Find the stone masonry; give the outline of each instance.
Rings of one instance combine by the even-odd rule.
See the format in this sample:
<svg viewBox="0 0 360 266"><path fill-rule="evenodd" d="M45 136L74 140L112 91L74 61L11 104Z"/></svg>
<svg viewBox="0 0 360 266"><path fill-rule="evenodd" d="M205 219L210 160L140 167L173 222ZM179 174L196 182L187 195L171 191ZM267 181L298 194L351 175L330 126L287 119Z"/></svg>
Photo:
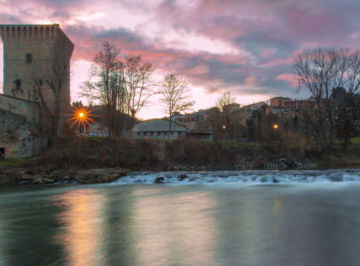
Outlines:
<svg viewBox="0 0 360 266"><path fill-rule="evenodd" d="M57 23L52 25L0 25L0 37L3 43L4 61L4 77L3 90L4 94L0 94L0 158L20 158L34 155L46 148L47 136L46 128L51 118L50 112L54 110L56 99L60 99L60 112L65 113L66 108L70 103L70 61L74 46ZM58 131L60 134L66 119L60 117ZM54 97L54 88L61 88L59 97Z"/></svg>

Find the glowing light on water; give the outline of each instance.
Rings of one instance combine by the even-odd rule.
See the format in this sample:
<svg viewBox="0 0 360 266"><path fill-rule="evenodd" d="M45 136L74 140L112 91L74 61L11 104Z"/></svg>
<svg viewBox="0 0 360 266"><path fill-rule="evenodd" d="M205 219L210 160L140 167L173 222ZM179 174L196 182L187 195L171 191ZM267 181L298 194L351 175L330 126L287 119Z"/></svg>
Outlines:
<svg viewBox="0 0 360 266"><path fill-rule="evenodd" d="M3 54L3 44L0 36L0 94L4 93L3 92L3 81L4 71L3 73L4 68L3 59L4 61Z"/></svg>
<svg viewBox="0 0 360 266"><path fill-rule="evenodd" d="M135 206L135 228L141 239L137 244L139 265L187 265L191 264L196 265L216 265L212 253L215 243L216 228L214 220L212 216L207 210L215 207L215 202L209 194L197 192L196 193L163 195L161 191L147 190L148 195L143 194L139 197Z"/></svg>
<svg viewBox="0 0 360 266"><path fill-rule="evenodd" d="M102 211L104 207L103 198L94 190L87 190L72 191L59 195L55 196L55 202L66 207L65 211L60 214L58 218L60 223L63 225L64 231L60 230L60 234L56 238L65 248L67 255L67 265L97 265L98 260L102 257L97 255L100 250L101 242L100 236L104 226Z"/></svg>

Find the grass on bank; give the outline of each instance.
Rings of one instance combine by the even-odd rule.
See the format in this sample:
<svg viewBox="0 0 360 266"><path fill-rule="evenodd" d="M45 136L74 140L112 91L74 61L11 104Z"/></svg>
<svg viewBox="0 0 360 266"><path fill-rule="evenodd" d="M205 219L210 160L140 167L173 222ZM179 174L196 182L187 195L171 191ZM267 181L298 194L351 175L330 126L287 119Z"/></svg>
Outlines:
<svg viewBox="0 0 360 266"><path fill-rule="evenodd" d="M114 138L88 137L59 137L56 148L36 157L20 159L12 159L0 161L0 167L10 168L23 167L31 168L52 165L57 169L78 167L83 168L95 168L118 167L136 170L141 169L157 169L166 170L178 165L185 165L195 167L220 168L229 169L243 163L244 159L248 161L271 160L282 157L296 159L313 161L321 168L360 168L360 138L354 138L345 155L342 151L342 143L337 143L332 150L322 154L318 154L316 145L306 143L294 144L290 141L286 144L279 141L267 144L248 142L236 142L226 141L221 143L205 142L194 139L174 140L167 141L161 140L141 140Z"/></svg>
<svg viewBox="0 0 360 266"><path fill-rule="evenodd" d="M35 157L30 157L18 159L12 159L0 160L0 167L11 167L13 168L22 166L26 164L31 164L32 161L34 161L40 157L37 156Z"/></svg>

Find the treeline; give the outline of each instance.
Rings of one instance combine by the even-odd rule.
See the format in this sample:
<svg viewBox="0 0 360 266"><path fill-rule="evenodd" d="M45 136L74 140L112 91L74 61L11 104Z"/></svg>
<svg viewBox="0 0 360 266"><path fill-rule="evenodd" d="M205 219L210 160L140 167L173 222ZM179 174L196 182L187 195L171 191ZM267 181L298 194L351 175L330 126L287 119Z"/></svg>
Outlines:
<svg viewBox="0 0 360 266"><path fill-rule="evenodd" d="M245 110L237 108L229 93L225 93L218 101L218 106L208 110L207 122L213 128L215 140L246 140L251 142L270 143L278 141L285 145L289 145L304 151L306 145L316 144L318 152L322 152L333 149L336 140L341 141L345 153L353 137L360 136L360 52L343 49L339 50L318 48L303 51L294 59L293 70L300 89L307 93L312 104L311 108L295 109L280 113L273 113L266 103L255 110L251 111L251 115L244 122L240 118L248 116L244 114Z"/></svg>
<svg viewBox="0 0 360 266"><path fill-rule="evenodd" d="M206 119L197 123L200 128L212 129L214 141L247 141L268 144L279 142L305 151L305 145L315 145L320 153L332 149L337 139L342 142L345 152L353 137L359 136L360 112L360 52L356 50L321 48L305 50L296 56L293 65L293 72L300 90L304 91L309 97L313 104L311 108L276 114L269 111L269 107L265 105L253 110L250 115L241 113L236 107L235 100L227 91L219 99L216 107L207 110ZM169 117L169 131L171 131L171 118L175 114L189 110L194 103L187 98L186 93L187 83L180 77L174 74L166 75L161 83L155 84L151 78L155 67L151 64L142 60L141 56L128 55L120 56L120 50L115 46L105 42L100 51L94 58L92 77L84 84L83 95L103 106L105 113L102 118L109 131L109 136L120 136L124 126L130 131L136 120L136 116L152 95L159 93L162 97L160 101ZM245 115L246 121L241 120Z"/></svg>
<svg viewBox="0 0 360 266"><path fill-rule="evenodd" d="M360 85L360 52L346 49L316 48L318 49L308 49L297 55L294 62L293 67L297 80L300 89L307 91L316 104L310 113L304 113L302 117L306 123L310 126L312 134L315 138L318 146L319 152L332 147L335 143L336 137L342 140L345 151L351 138L359 133L360 103L359 89Z"/></svg>
<svg viewBox="0 0 360 266"><path fill-rule="evenodd" d="M165 113L169 115L169 132L171 129L171 118L175 113L189 110L195 103L189 100L187 93L187 84L179 75L173 74L169 74L165 75L162 82L154 82L152 76L155 68L150 62L145 62L140 55L121 55L118 47L107 42L104 42L100 51L94 57L91 74L89 80L84 83L81 95L89 100L90 104L96 103L104 108L105 114L101 117L108 129L109 136L121 136L124 128L128 130L132 129L136 120L136 116L154 94L160 95L161 105L164 107Z"/></svg>

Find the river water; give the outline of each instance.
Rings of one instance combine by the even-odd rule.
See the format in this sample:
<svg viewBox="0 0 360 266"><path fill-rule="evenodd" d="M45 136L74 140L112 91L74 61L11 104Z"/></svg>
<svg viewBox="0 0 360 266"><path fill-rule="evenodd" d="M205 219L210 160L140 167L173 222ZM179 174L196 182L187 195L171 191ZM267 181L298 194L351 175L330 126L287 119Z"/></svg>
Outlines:
<svg viewBox="0 0 360 266"><path fill-rule="evenodd" d="M284 171L279 173L268 171L187 173L187 177L180 181L177 173L134 173L111 184L90 185L9 186L0 188L0 265L210 265L254 265L277 266L360 265L360 170L337 170L333 171ZM163 176L165 184L151 184L158 176Z"/></svg>

